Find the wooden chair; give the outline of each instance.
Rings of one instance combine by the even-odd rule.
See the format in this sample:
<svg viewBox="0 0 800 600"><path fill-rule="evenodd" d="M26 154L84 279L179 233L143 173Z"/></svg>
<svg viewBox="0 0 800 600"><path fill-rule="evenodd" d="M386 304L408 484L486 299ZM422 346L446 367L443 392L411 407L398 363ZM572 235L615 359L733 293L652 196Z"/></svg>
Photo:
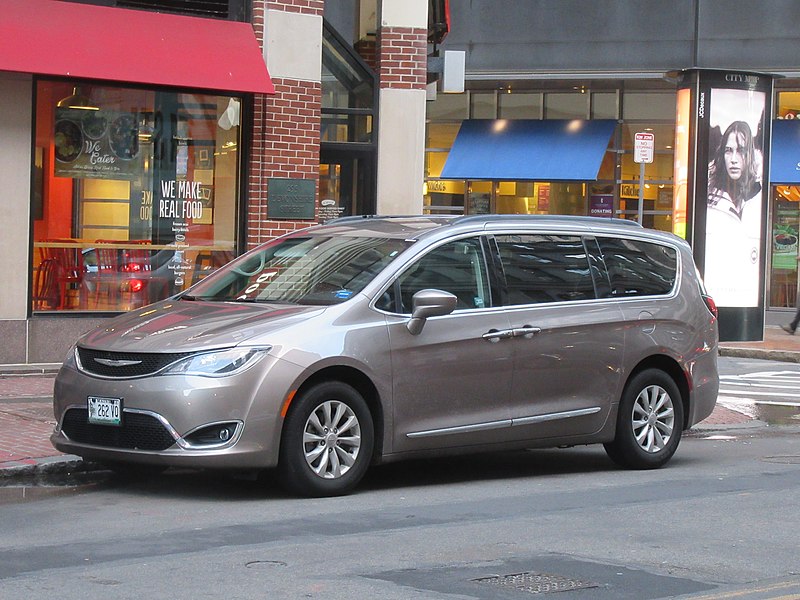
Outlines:
<svg viewBox="0 0 800 600"><path fill-rule="evenodd" d="M44 248L43 256L45 260L50 259L57 261L61 267L58 276L58 280L60 303L57 309L64 309L73 304L73 300L78 299L74 303L79 309L83 305L80 289L84 279L85 271L82 249L78 247L71 247L67 246L61 247L55 246ZM60 243L73 245L77 241L73 239L50 239L46 242L55 244Z"/></svg>
<svg viewBox="0 0 800 600"><path fill-rule="evenodd" d="M52 258L49 258L42 261L36 270L34 281L34 288L32 296L32 307L34 311L47 310L56 310L65 303L61 291L60 283L62 270L58 261Z"/></svg>

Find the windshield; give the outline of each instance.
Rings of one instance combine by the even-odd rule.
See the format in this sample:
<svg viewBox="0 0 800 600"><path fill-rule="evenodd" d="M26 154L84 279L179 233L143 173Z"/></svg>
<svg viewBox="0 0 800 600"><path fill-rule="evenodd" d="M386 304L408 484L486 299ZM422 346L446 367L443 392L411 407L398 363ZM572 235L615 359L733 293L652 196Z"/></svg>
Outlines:
<svg viewBox="0 0 800 600"><path fill-rule="evenodd" d="M384 267L409 246L410 242L397 239L337 236L318 236L292 237L280 240L246 254L222 268L193 287L184 298L190 300L235 301L327 305L344 302L364 288Z"/></svg>

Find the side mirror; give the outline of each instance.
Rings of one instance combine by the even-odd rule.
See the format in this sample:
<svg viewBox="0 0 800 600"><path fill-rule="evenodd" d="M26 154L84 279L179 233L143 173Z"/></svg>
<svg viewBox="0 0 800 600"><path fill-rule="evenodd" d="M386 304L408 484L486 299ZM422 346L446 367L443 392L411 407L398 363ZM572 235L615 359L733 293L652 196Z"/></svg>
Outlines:
<svg viewBox="0 0 800 600"><path fill-rule="evenodd" d="M427 319L431 317L446 315L452 313L456 306L457 300L456 296L448 292L435 289L424 289L414 294L412 300L412 314L410 320L406 323L407 328L412 335L418 335L422 330Z"/></svg>

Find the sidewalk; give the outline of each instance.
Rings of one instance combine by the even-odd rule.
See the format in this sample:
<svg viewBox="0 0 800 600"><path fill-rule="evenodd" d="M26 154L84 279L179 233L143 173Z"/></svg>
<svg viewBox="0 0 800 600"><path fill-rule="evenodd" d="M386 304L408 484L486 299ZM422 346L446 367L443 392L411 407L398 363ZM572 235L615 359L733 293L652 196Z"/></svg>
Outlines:
<svg viewBox="0 0 800 600"><path fill-rule="evenodd" d="M67 469L83 470L85 467L79 457L61 454L53 448L48 439L56 422L52 412L53 381L59 365L49 364L30 367L0 367L0 484L10 478L15 479L50 470ZM720 355L792 362L800 362L800 335L790 336L777 326L768 325L765 331L765 340L760 342L728 342L720 344ZM701 431L751 426L750 417L718 405L712 415L692 429Z"/></svg>

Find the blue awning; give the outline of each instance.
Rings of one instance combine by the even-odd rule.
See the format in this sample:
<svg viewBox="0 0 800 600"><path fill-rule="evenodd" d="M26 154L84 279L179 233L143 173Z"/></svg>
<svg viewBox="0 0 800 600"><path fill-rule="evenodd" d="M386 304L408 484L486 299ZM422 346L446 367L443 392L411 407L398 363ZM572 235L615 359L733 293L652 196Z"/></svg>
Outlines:
<svg viewBox="0 0 800 600"><path fill-rule="evenodd" d="M774 120L772 126L772 134L770 164L770 184L800 184L800 120Z"/></svg>
<svg viewBox="0 0 800 600"><path fill-rule="evenodd" d="M568 181L592 181L597 179L599 169L617 122L612 120L473 120L463 121L441 174L442 179Z"/></svg>

